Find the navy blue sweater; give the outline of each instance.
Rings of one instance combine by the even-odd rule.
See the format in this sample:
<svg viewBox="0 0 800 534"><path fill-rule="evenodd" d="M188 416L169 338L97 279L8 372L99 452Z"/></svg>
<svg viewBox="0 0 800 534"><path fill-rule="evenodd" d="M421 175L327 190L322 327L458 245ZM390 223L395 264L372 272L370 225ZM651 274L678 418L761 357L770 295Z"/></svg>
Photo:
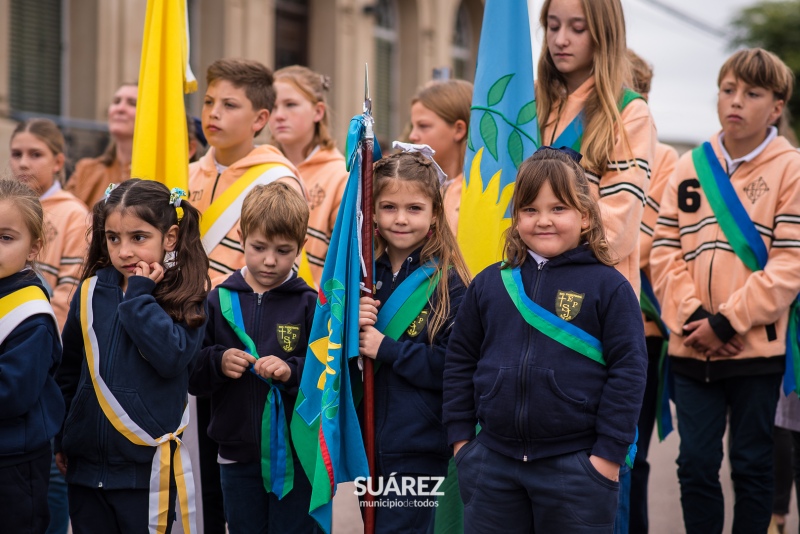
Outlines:
<svg viewBox="0 0 800 534"><path fill-rule="evenodd" d="M219 444L219 455L226 459L241 462L258 462L261 457L261 422L269 386L254 374L248 371L238 379L229 378L222 373L221 364L223 353L230 348L247 350L221 314L218 288L209 293L209 317L202 350L190 379L190 394L211 396L211 418L207 434ZM292 372L282 391L285 411L289 420L294 407L299 380L302 375L306 353L316 302L316 292L294 274L290 280L267 292L258 294L246 283L240 271L236 271L219 286L239 293L245 330L255 343L259 356L277 355L288 364Z"/></svg>
<svg viewBox="0 0 800 534"><path fill-rule="evenodd" d="M184 324L175 322L156 301L152 294L156 286L148 277L130 276L124 297L120 285L122 276L113 266L98 270L93 302L94 328L100 353L100 375L123 408L143 430L152 437L157 438L178 428L187 400L189 370L201 347L203 328L191 328ZM64 452L68 460L67 481L72 484L109 489L143 489L149 487L150 472L155 448L134 444L114 428L101 410L91 382L84 350L83 333L80 321L80 290L76 290L63 332L64 358L56 377L69 410L61 439L56 441L56 449Z"/></svg>
<svg viewBox="0 0 800 534"><path fill-rule="evenodd" d="M442 420L442 393L445 353L453 322L465 292L465 286L452 269L449 276L450 315L431 345L428 333L429 314L423 326L403 333L397 341L385 336L375 358L382 363L375 376L375 419L377 462L380 475L388 476L391 472L422 474L437 476L446 475L450 453ZM376 261L376 298L384 304L391 294L420 264L420 250L416 250L407 260L395 278L386 254ZM421 315L428 314L437 301L435 292Z"/></svg>
<svg viewBox="0 0 800 534"><path fill-rule="evenodd" d="M477 438L486 446L506 456L525 461L588 449L595 455L622 464L629 444L633 442L646 379L647 356L639 302L627 280L616 269L601 264L584 245L551 259L541 269L529 255L521 267L523 283L527 296L547 310L555 314L559 291L568 291L583 295L581 308L570 322L602 342L606 367L564 346L529 326L513 304L503 284L498 264L488 267L475 278L464 299L448 346L444 379L444 421L447 427L449 443L473 439L477 422L483 427Z"/></svg>
<svg viewBox="0 0 800 534"><path fill-rule="evenodd" d="M36 314L24 320L0 343L0 468L21 463L50 449L50 440L60 428L64 415L64 403L53 376L61 361L62 349L57 326L52 318L43 314ZM20 289L30 286L38 286L47 294L39 279L33 271L28 270L0 279L0 298Z"/></svg>

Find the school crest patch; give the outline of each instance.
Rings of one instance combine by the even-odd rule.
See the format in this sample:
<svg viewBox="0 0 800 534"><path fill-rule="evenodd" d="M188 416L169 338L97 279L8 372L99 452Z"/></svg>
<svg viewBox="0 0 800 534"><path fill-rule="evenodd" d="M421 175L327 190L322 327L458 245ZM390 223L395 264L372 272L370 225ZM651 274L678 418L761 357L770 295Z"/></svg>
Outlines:
<svg viewBox="0 0 800 534"><path fill-rule="evenodd" d="M556 314L563 320L570 321L576 317L580 311L585 294L578 293L571 291L567 291L559 290L556 297Z"/></svg>
<svg viewBox="0 0 800 534"><path fill-rule="evenodd" d="M288 353L292 352L297 348L300 337L300 326L291 324L277 324L277 335L279 344L284 351Z"/></svg>
<svg viewBox="0 0 800 534"><path fill-rule="evenodd" d="M428 319L429 315L429 310L426 309L421 311L418 317L411 323L406 331L407 334L412 337L415 337L419 335L423 329Z"/></svg>
<svg viewBox="0 0 800 534"><path fill-rule="evenodd" d="M753 204L764 194L769 191L766 183L763 178L764 177L759 177L758 179L752 182L745 187L744 190L747 196Z"/></svg>

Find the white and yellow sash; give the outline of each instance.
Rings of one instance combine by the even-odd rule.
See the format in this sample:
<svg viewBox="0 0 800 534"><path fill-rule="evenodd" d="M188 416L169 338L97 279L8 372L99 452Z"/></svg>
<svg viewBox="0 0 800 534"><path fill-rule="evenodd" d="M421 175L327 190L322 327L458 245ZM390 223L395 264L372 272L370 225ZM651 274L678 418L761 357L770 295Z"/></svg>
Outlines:
<svg viewBox="0 0 800 534"><path fill-rule="evenodd" d="M151 469L149 507L149 533L160 534L166 531L168 518L170 465L175 460L174 468L182 519L183 529L186 534L196 534L195 492L189 453L182 446L182 441L178 436L189 423L189 409L187 403L178 429L155 439L141 428L124 410L106 384L100 374L100 352L96 335L93 329L93 295L98 277L90 277L81 287L81 323L83 327L84 344L90 376L100 407L115 429L136 445L156 447ZM172 458L170 451L170 441L177 442L177 458Z"/></svg>
<svg viewBox="0 0 800 534"><path fill-rule="evenodd" d="M37 314L45 314L51 316L56 324L58 330L57 322L52 308L47 297L39 286L28 286L7 295L0 299L0 344L4 341L10 333L26 319Z"/></svg>
<svg viewBox="0 0 800 534"><path fill-rule="evenodd" d="M201 240L208 255L213 250L231 230L240 218L242 205L245 197L254 187L271 183L283 177L289 176L299 180L289 168L278 163L265 163L250 168L216 199L210 205L203 214L200 224Z"/></svg>

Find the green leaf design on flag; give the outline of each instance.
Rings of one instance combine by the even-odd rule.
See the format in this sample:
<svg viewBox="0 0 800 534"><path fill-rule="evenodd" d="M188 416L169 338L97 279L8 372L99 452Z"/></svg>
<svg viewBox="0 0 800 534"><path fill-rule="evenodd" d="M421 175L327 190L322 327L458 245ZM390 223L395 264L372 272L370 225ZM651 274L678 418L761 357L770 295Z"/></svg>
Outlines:
<svg viewBox="0 0 800 534"><path fill-rule="evenodd" d="M518 131L514 130L509 136L508 141L508 151L515 168L519 168L520 164L522 163L524 150L521 136Z"/></svg>
<svg viewBox="0 0 800 534"><path fill-rule="evenodd" d="M471 151L475 152L476 150L472 141L471 137L472 136L468 134L468 149Z"/></svg>
<svg viewBox="0 0 800 534"><path fill-rule="evenodd" d="M498 127L493 115L486 111L481 118L480 123L480 133L485 146L496 161L498 160L498 151L497 147Z"/></svg>
<svg viewBox="0 0 800 534"><path fill-rule="evenodd" d="M526 124L530 122L536 118L537 114L536 105L536 101L530 101L522 107L522 108L519 112L517 119L517 125L521 125Z"/></svg>
<svg viewBox="0 0 800 534"><path fill-rule="evenodd" d="M496 106L502 99L509 83L514 74L513 73L504 76L495 82L489 90L487 98L487 102L489 106Z"/></svg>

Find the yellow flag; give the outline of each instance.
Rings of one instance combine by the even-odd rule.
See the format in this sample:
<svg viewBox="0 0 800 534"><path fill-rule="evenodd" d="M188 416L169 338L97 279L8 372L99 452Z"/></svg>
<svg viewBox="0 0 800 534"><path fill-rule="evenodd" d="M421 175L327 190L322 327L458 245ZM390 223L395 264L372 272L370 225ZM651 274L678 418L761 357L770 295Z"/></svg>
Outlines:
<svg viewBox="0 0 800 534"><path fill-rule="evenodd" d="M299 264L298 277L304 279L309 286L318 290L318 286L314 278L310 267L310 263L307 256L305 250L301 250L301 258Z"/></svg>
<svg viewBox="0 0 800 534"><path fill-rule="evenodd" d="M197 82L188 64L189 52L188 20L185 0L148 0L138 85L138 95L131 170L131 177L155 180L165 184L169 188L177 187L188 191L188 136L184 94L196 90Z"/></svg>

